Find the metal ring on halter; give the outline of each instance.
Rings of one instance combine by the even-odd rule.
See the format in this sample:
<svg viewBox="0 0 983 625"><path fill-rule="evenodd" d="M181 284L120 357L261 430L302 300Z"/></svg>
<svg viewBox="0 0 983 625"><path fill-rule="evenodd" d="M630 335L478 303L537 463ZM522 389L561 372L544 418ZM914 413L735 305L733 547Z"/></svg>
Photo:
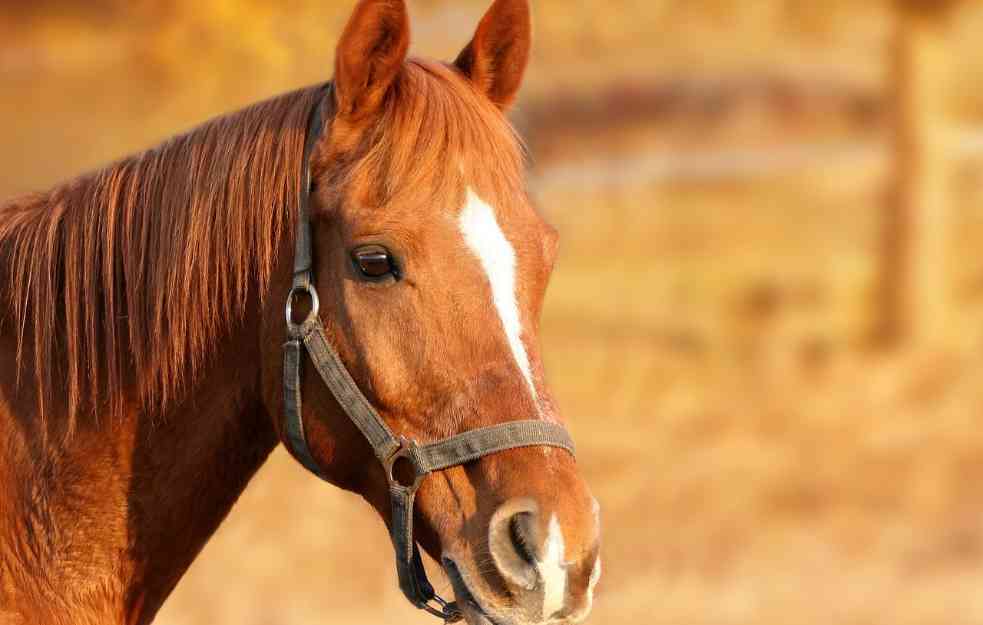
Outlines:
<svg viewBox="0 0 983 625"><path fill-rule="evenodd" d="M414 452L417 447L417 442L403 437L399 438L400 447L388 458L384 464L385 471L390 484L402 488L415 492L419 487L423 479L429 474L421 470ZM413 468L414 474L414 480L412 484L405 484L398 479L394 472L396 463L403 458L410 463Z"/></svg>
<svg viewBox="0 0 983 625"><path fill-rule="evenodd" d="M290 289L286 300L285 315L288 329L292 330L296 330L307 321L317 317L319 310L319 298L316 290L312 284L305 286L295 286ZM300 293L305 293L311 298L311 308L306 319L302 322L298 324L294 322L292 314L293 303L295 296Z"/></svg>
<svg viewBox="0 0 983 625"><path fill-rule="evenodd" d="M420 608L432 615L444 620L445 624L455 623L464 619L463 614L459 609L456 602L449 602L436 595L431 599L441 607L435 608L428 603L420 606Z"/></svg>

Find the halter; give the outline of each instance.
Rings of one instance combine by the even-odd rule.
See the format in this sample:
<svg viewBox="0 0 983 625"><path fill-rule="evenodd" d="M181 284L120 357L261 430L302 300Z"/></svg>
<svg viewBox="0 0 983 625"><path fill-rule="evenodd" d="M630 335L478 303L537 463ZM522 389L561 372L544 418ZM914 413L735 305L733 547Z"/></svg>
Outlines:
<svg viewBox="0 0 983 625"><path fill-rule="evenodd" d="M318 316L319 300L313 281L312 242L309 206L311 185L310 160L312 149L324 129L320 102L312 110L308 124L298 211L293 281L286 303L287 341L284 346L284 443L304 467L322 479L328 480L312 455L306 440L302 415L301 374L304 349L316 370L339 404L370 444L388 479L391 504L390 534L395 551L398 580L402 592L412 604L450 623L464 618L456 602L448 602L438 596L427 577L413 532L413 516L415 495L425 477L433 472L468 463L494 453L522 447L539 446L558 447L574 454L574 444L568 432L561 425L541 420L513 421L469 431L434 442L420 443L394 434L360 390L326 337ZM302 324L295 323L292 316L294 299L303 293L310 297L311 309ZM395 475L397 463L413 467L413 479L408 483ZM328 100L334 91L330 82L324 90Z"/></svg>

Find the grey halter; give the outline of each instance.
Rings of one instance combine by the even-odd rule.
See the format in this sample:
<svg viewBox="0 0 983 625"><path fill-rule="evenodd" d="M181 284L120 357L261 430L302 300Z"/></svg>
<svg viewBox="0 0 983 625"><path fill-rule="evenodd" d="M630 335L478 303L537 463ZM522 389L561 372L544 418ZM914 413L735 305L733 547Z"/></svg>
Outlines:
<svg viewBox="0 0 983 625"><path fill-rule="evenodd" d="M317 476L327 480L311 453L306 440L302 415L301 374L304 349L310 357L315 369L338 403L368 441L388 478L391 503L390 535L394 546L400 588L410 602L449 623L463 619L458 606L439 597L428 580L413 533L414 497L424 478L432 472L468 463L494 453L522 447L547 446L562 448L573 454L574 444L568 432L561 425L541 420L514 421L466 432L434 442L422 443L396 436L361 392L325 335L318 316L319 300L313 281L312 242L309 206L311 183L310 158L313 148L323 129L322 108L320 103L311 111L305 144L303 177L299 196L293 283L286 300L287 341L284 346L284 442L296 459ZM311 299L311 309L303 323L295 323L292 316L294 299L303 293ZM411 483L406 483L393 474L398 462L412 466L414 475ZM332 84L328 84L322 102L333 100Z"/></svg>

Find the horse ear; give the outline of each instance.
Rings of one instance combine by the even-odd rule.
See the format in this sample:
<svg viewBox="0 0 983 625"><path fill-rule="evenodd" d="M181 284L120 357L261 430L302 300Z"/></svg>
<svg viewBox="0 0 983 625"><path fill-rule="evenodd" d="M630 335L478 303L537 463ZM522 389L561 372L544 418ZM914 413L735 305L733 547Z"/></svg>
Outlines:
<svg viewBox="0 0 983 625"><path fill-rule="evenodd" d="M503 110L509 107L516 97L528 62L531 45L531 18L528 0L496 0L481 21L472 40L455 61L455 65L485 94Z"/></svg>
<svg viewBox="0 0 983 625"><path fill-rule="evenodd" d="M408 14L404 0L360 0L343 32L336 51L335 88L337 111L340 116L360 117L375 113L399 72L406 58L410 39Z"/></svg>

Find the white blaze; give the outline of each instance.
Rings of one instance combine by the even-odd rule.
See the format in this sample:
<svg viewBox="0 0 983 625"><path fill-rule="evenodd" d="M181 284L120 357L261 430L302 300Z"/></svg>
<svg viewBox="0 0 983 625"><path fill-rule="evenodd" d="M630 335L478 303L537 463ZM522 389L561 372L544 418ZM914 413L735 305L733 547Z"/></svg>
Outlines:
<svg viewBox="0 0 983 625"><path fill-rule="evenodd" d="M567 571L564 565L564 554L565 548L563 535L557 518L554 514L550 520L547 539L544 548L544 554L542 559L537 565L543 584L544 597L542 614L544 619L549 617L563 608L565 604L566 594Z"/></svg>
<svg viewBox="0 0 983 625"><path fill-rule="evenodd" d="M459 217L459 227L469 249L478 257L490 283L493 300L503 326L508 343L518 367L526 381L534 398L536 394L527 353L521 339L522 327L517 303L515 278L516 258L514 250L498 224L493 209L468 187L466 204Z"/></svg>

